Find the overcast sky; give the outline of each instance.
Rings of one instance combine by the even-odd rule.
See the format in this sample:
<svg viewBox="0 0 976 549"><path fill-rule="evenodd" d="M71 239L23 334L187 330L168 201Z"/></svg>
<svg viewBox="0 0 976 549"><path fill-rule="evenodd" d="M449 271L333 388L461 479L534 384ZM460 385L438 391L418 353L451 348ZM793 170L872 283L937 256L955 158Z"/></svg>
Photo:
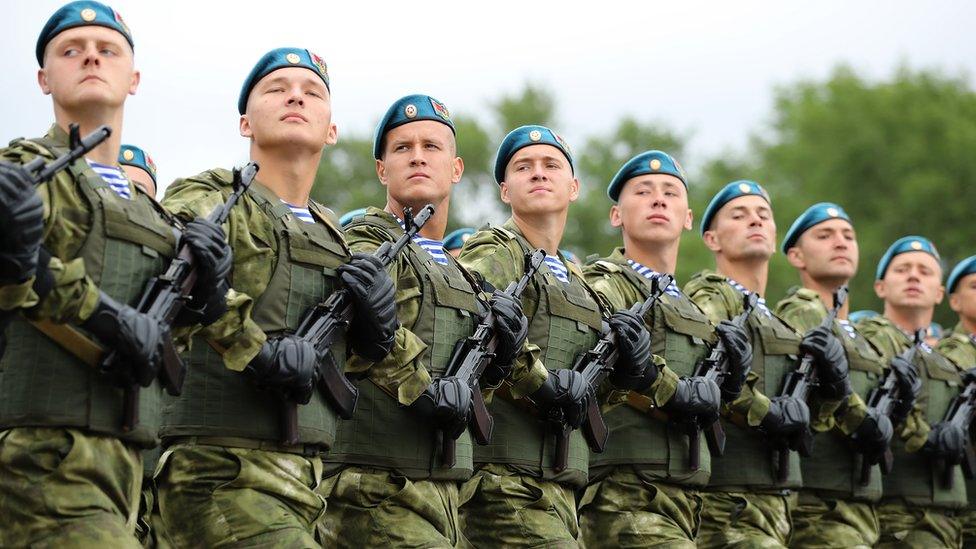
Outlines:
<svg viewBox="0 0 976 549"><path fill-rule="evenodd" d="M287 1L234 2L117 0L110 3L124 18L134 34L137 67L143 72L138 94L127 101L123 141L147 148L159 167L161 183L216 166L226 166L246 160L246 141L238 135L237 98L243 79L262 53L279 46L306 47L326 59L332 81L334 119L342 134L369 134L390 102L409 93L428 93L445 102L452 111L477 115L503 93L517 91L527 82L543 85L557 92L561 133L573 144L594 133L606 131L624 114L660 121L692 136L684 164L693 170L703 158L745 146L746 136L768 120L774 87L803 78L823 78L841 61L872 78L887 78L900 63L970 75L976 68L976 6L962 1L676 2L587 2L584 8L567 8L568 2L522 1L466 2ZM49 98L41 94L36 82L35 42L43 23L64 2L43 0L6 0L1 66L5 99L0 103L1 139L41 134L54 118Z"/></svg>

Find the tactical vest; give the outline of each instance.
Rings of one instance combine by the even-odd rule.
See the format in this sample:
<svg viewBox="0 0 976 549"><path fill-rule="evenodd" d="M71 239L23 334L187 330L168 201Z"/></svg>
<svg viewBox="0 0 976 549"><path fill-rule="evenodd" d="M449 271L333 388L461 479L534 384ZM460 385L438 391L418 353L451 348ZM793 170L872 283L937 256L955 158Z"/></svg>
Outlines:
<svg viewBox="0 0 976 549"><path fill-rule="evenodd" d="M813 491L825 497L877 502L883 493L880 466L873 466L869 485L860 486L861 456L852 450L849 438L835 430L814 436L813 456L801 460L804 490ZM884 375L880 356L867 340L860 333L853 338L836 322L833 331L844 347L849 365L849 376L853 391L865 400L872 389L883 383Z"/></svg>
<svg viewBox="0 0 976 549"><path fill-rule="evenodd" d="M158 381L139 391L139 424L129 433L122 433L123 390L50 339L18 315L12 321L6 332L8 345L0 363L0 428L27 426L74 427L119 438L143 447L155 446L158 426L161 391ZM102 291L119 302L136 306L149 279L163 271L175 253L176 235L150 198L141 192L133 192L130 200L122 199L82 158L70 165L68 171L90 212L91 228L75 257L83 258L87 274ZM47 138L16 143L30 154L50 159L68 152L67 148Z"/></svg>
<svg viewBox="0 0 976 549"><path fill-rule="evenodd" d="M953 489L947 489L942 482L942 471L924 451L907 452L902 438L895 436L891 444L894 460L891 473L885 476L883 482L884 499L895 498L914 504L942 508L961 508L967 505L966 485L960 467L954 467ZM961 380L957 370L946 358L936 352L927 352L921 349L915 355L914 363L923 381L923 387L916 403L923 410L925 418L930 425L942 421L946 411L960 389Z"/></svg>
<svg viewBox="0 0 976 549"><path fill-rule="evenodd" d="M657 472L670 481L691 486L703 486L707 484L711 468L711 458L704 437L700 437L700 462L698 471L692 472L689 466L689 440L687 434L672 424L653 419L646 414L623 404L605 412L604 419L610 431L607 447L603 453L590 455L590 466L593 476L599 476L598 468L615 465L630 465L636 468ZM644 318L650 331L653 353L664 358L669 369L682 377L692 376L698 363L707 354L708 346L716 341L713 327L708 319L694 303L683 294L678 298L665 293ZM627 281L640 292L643 301L650 295L649 281L623 262L613 262Z"/></svg>
<svg viewBox="0 0 976 549"><path fill-rule="evenodd" d="M399 404L398 400L370 380L359 384L360 392L355 417L340 424L336 444L327 459L329 463L352 464L392 469L411 479L465 480L473 473L471 436L466 429L456 442L456 462L452 468L443 467L439 432L429 419L420 417ZM421 297L419 314L413 324L406 327L428 345L420 358L434 379L443 375L458 342L472 335L479 316L479 305L472 282L453 257L448 257L449 265L442 265L413 240L402 253L420 283L419 287L398 287L397 301ZM391 216L368 214L348 225L347 230L363 226L381 230L389 241L397 240L405 232Z"/></svg>
<svg viewBox="0 0 976 549"><path fill-rule="evenodd" d="M602 325L600 306L580 278L571 271L569 285L560 282L544 262L524 291L522 303L537 303L537 308L529 320L528 340L539 347L543 352L542 363L550 370L573 367L576 357L590 349L597 341ZM544 479L580 487L587 482L589 450L578 429L570 434L567 468L557 473L553 468L555 457L555 435L542 420L511 401L496 395L489 407L494 421L493 437L489 445L475 447L474 463L508 464L527 471ZM513 232L495 228L518 243L523 254L534 250L526 240Z"/></svg>
<svg viewBox="0 0 976 549"><path fill-rule="evenodd" d="M773 451L768 441L753 429L738 426L722 418L722 423L727 437L724 456L713 460L709 488L727 491L740 491L744 488L751 491L773 491L798 488L803 484L798 452L790 452L789 475L785 483L776 482L777 453ZM750 316L749 325L753 351L752 370L759 378L755 388L764 395L771 397L780 394L786 373L796 369L800 338L793 330L777 317L770 317L756 309Z"/></svg>
<svg viewBox="0 0 976 549"><path fill-rule="evenodd" d="M232 276L232 287L255 298L252 319L270 338L292 332L310 308L327 297L337 287L336 268L348 261L349 253L341 233L319 213L314 205L310 209L320 217L315 224L298 220L286 205L267 189L255 182L244 195L265 214L272 225L275 242L261 242L265 246L277 249L272 275L263 291L253 285L262 282ZM190 352L185 357L188 369L182 396L174 399L167 397L160 437L164 439L177 436L232 437L278 442L282 439L281 422L284 404L275 395L258 387L243 374L226 369L221 357L202 336L195 336ZM328 448L333 443L336 429L336 415L317 389L308 404L298 406L299 439L303 444ZM341 372L344 368L346 351L343 337L329 351ZM234 273L247 273L247 265L235 256ZM250 261L266 261L265 257L256 257ZM224 187L229 189L229 181L220 180ZM216 174L218 180L224 176Z"/></svg>

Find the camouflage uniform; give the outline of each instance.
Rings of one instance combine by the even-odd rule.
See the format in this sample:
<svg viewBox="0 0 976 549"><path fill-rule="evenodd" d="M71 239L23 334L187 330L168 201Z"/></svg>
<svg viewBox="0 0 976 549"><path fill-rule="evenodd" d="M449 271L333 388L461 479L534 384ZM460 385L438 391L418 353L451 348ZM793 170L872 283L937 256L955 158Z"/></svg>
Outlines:
<svg viewBox="0 0 976 549"><path fill-rule="evenodd" d="M436 427L404 407L415 401L433 379L443 374L457 341L471 335L480 315L474 280L449 256L447 265L441 265L416 242L411 242L390 266L391 277L396 281L397 314L401 325L396 334L394 348L382 361L373 364L352 356L346 370L362 379L356 416L340 425L336 444L326 460L328 478L320 491L330 502L322 528L324 545L339 547L388 546L403 547L454 547L458 542L458 484L472 476L471 436L465 431L456 443L456 464L450 468L443 466ZM368 208L364 216L357 216L346 226L346 237L352 251L372 253L385 242L397 240L404 232L393 215L375 208Z"/></svg>
<svg viewBox="0 0 976 549"><path fill-rule="evenodd" d="M946 335L937 345L936 350L953 362L959 369L963 371L976 367L976 335L967 333L961 322L955 326L950 334ZM969 506L959 517L963 527L964 545L967 549L976 548L976 480L967 480L966 487L969 500ZM976 432L971 432L971 436L976 435Z"/></svg>
<svg viewBox="0 0 976 549"><path fill-rule="evenodd" d="M651 414L672 398L680 376L691 376L697 363L715 341L714 328L698 307L685 296L665 293L645 319L651 335L652 351L661 361L659 379L642 394L605 389L603 396L604 417L610 430L610 441L604 453L590 455L590 484L585 491L580 504L580 520L583 540L590 548L608 544L620 547L694 547L702 509L702 499L698 489L706 485L710 474L710 456L704 436L699 438L701 462L698 471L690 470L688 437L682 430ZM587 282L616 310L626 309L647 299L650 291L649 281L627 264L623 248L618 248L608 257L589 264L583 269Z"/></svg>
<svg viewBox="0 0 976 549"><path fill-rule="evenodd" d="M475 475L460 488L462 531L467 541L478 547L515 546L577 547L579 534L574 490L584 486L587 479L588 450L579 431L570 434L568 467L560 472L554 471L555 435L547 430L545 422L520 406L521 398L537 390L547 378L546 369L570 368L577 355L595 345L602 323L600 306L583 281L582 273L575 264L567 263L570 284L559 282L548 267L544 264L533 278L522 296L523 311L529 320L528 345L515 364L522 377L511 377L494 395L488 406L495 423L491 444L474 448ZM495 288L503 288L523 275L524 257L532 248L511 219L502 226L480 231L467 240L458 259L462 265L479 274Z"/></svg>
<svg viewBox="0 0 976 549"><path fill-rule="evenodd" d="M226 231L234 256L231 284L238 291L228 295L228 312L194 337L184 358L189 368L181 397L167 400L160 434L166 447L155 472L160 511L167 534L176 546L212 546L227 542L239 545L315 546L315 528L325 509L324 499L314 491L322 480L322 464L319 454L332 446L337 417L317 390L308 405L298 406L299 445L281 445L281 400L255 386L241 373L267 338L294 330L309 307L328 296L337 283L335 268L348 261L349 253L331 212L316 203L308 203L316 223L301 222L280 199L256 180L229 214ZM205 216L225 201L231 191L232 173L218 169L172 183L163 202L176 214L185 217ZM340 370L347 356L342 339L330 351Z"/></svg>
<svg viewBox="0 0 976 549"><path fill-rule="evenodd" d="M958 369L942 355L925 346L915 357L914 364L924 385L912 413L897 433L900 437L892 441L894 460L892 472L883 479L884 494L878 509L881 528L880 547L961 547L961 524L956 515L966 504L966 488L960 468L956 468L953 489L945 489L940 480L942 471L935 471L929 459L920 450L925 443L931 425L941 420L960 387L961 382ZM860 322L857 328L881 352L885 363L911 346L912 340L889 320L880 315Z"/></svg>
<svg viewBox="0 0 976 549"><path fill-rule="evenodd" d="M84 361L43 334L33 320L78 325L94 313L100 290L122 302L135 305L147 280L162 271L175 250L176 239L166 219L148 197L130 184L131 200L122 199L81 159L37 189L45 205L44 245L53 256L50 266L56 285L41 303L26 313L31 318L15 317L6 332L8 345L0 363L0 512L5 526L0 529L0 546L105 544L139 546L134 534L142 467L140 449L155 446L160 389L157 383L140 391L140 424L128 433L121 432L123 392ZM23 164L39 156L51 160L67 151L68 134L55 124L43 139L17 141L0 153L3 160ZM36 296L26 296L3 304L26 307L36 304Z"/></svg>
<svg viewBox="0 0 976 549"><path fill-rule="evenodd" d="M793 511L794 530L791 547L873 547L880 535L876 506L882 494L880 467L872 467L869 485L860 485L861 457L850 449L849 436L858 428L866 413L865 399L870 391L884 380L884 367L877 350L846 321L836 321L833 330L845 349L850 369L850 378L853 391L846 404L837 414L827 414L814 420L814 430L820 434L815 439L812 457L800 460L805 484L799 493L799 504ZM816 291L804 288L792 288L776 307L776 314L803 334L819 325L829 312Z"/></svg>

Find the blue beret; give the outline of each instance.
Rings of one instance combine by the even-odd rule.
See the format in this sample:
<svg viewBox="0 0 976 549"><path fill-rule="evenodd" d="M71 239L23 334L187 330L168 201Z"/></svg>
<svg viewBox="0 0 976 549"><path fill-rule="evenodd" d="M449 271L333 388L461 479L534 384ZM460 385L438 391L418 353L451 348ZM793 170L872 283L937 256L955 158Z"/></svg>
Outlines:
<svg viewBox="0 0 976 549"><path fill-rule="evenodd" d="M976 273L976 255L973 255L959 262L953 269L948 278L947 287L947 292L951 294L955 289L955 287L962 278L968 275Z"/></svg>
<svg viewBox="0 0 976 549"><path fill-rule="evenodd" d="M251 90L260 80L275 70L291 67L300 67L305 68L313 72L323 81L327 88L331 91L329 75L324 59L307 49L285 47L272 50L260 58L245 80L240 93L238 104L239 113L243 115L246 110L247 101Z"/></svg>
<svg viewBox="0 0 976 549"><path fill-rule="evenodd" d="M618 201L620 192L626 182L635 177L648 174L666 174L679 178L687 189L687 179L684 171L676 159L664 152L656 150L652 150L636 155L624 164L612 179L607 189L607 194L614 203Z"/></svg>
<svg viewBox="0 0 976 549"><path fill-rule="evenodd" d="M920 236L906 236L895 241L887 250L879 262L876 273L876 280L882 280L890 263L894 257L903 253L919 251L925 252L931 255L941 263L941 258L934 244L929 240Z"/></svg>
<svg viewBox="0 0 976 549"><path fill-rule="evenodd" d="M130 46L134 48L130 30L120 15L110 7L98 2L88 0L69 2L59 9L50 17L40 33L36 46L36 55L39 65L43 66L44 51L47 45L55 36L64 31L72 28L84 26L100 26L112 29L123 35Z"/></svg>
<svg viewBox="0 0 976 549"><path fill-rule="evenodd" d="M340 226L344 227L351 223L354 218L365 215L366 211L366 208L359 208L346 213L340 217Z"/></svg>
<svg viewBox="0 0 976 549"><path fill-rule="evenodd" d="M879 316L878 312L871 310L859 310L850 313L848 318L851 323L855 324L863 320L874 317Z"/></svg>
<svg viewBox="0 0 976 549"><path fill-rule="evenodd" d="M133 145L122 144L118 160L119 164L132 166L140 168L147 172L151 177L154 184L156 183L156 165L148 154L140 148Z"/></svg>
<svg viewBox="0 0 976 549"><path fill-rule="evenodd" d="M572 154L568 145L563 138L548 128L540 125L526 125L515 129L508 133L503 140L497 152L494 167L494 175L498 185L504 180L506 167L517 151L528 146L542 144L550 145L560 150L569 161L571 169L575 172Z"/></svg>
<svg viewBox="0 0 976 549"><path fill-rule="evenodd" d="M810 207L797 218L786 233L782 246L783 253L786 253L789 248L793 247L802 234L809 229L818 224L828 220L837 218L842 219L853 225L852 221L846 212L837 204L826 202L821 202Z"/></svg>
<svg viewBox="0 0 976 549"><path fill-rule="evenodd" d="M715 195L706 208L702 218L700 231L702 235L709 229L712 219L725 204L738 197L753 195L762 197L766 202L771 204L769 196L765 189L755 182L747 180L738 180L728 184Z"/></svg>
<svg viewBox="0 0 976 549"><path fill-rule="evenodd" d="M466 227L458 229L450 233L445 237L443 245L445 250L449 250L460 249L469 237L476 232L475 229Z"/></svg>
<svg viewBox="0 0 976 549"><path fill-rule="evenodd" d="M456 129L448 109L444 104L430 96L421 94L412 94L404 97L396 101L386 112L378 124L374 137L373 147L374 159L381 159L384 136L392 129L411 122L429 120L440 122L448 126L456 136Z"/></svg>

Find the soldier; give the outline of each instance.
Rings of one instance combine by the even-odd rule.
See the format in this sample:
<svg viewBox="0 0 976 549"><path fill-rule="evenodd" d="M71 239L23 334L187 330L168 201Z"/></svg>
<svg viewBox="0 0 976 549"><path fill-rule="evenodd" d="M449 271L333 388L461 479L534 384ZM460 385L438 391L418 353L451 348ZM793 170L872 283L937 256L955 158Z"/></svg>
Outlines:
<svg viewBox="0 0 976 549"><path fill-rule="evenodd" d="M133 145L122 144L118 161L129 178L133 183L139 186L151 197L156 197L156 166L149 154L140 148Z"/></svg>
<svg viewBox="0 0 976 549"><path fill-rule="evenodd" d="M849 365L853 393L836 413L826 414L814 420L815 430L821 434L815 438L813 455L802 460L803 487L799 494L799 504L793 512L794 533L790 545L798 547L870 547L877 543L879 536L876 503L881 497L881 476L879 466L872 469L868 486L861 485L859 455L879 455L888 447L893 431L891 419L875 410L867 410L864 400L870 391L883 380L885 371L880 355L848 321L849 301L844 303L831 330L841 342ZM850 281L856 273L859 259L857 238L851 219L839 205L819 202L810 207L798 217L787 232L781 248L790 263L799 273L801 286L792 288L776 307L776 314L796 329L805 333L819 329L832 306L833 292Z"/></svg>
<svg viewBox="0 0 976 549"><path fill-rule="evenodd" d="M469 239L471 235L475 233L475 229L469 227L465 227L453 231L446 236L444 240L444 249L454 257L458 257L462 248L464 243Z"/></svg>
<svg viewBox="0 0 976 549"><path fill-rule="evenodd" d="M703 496L704 505L698 543L702 547L751 546L781 547L787 545L791 532L790 514L796 505L796 495L792 492L801 486L802 479L797 452L790 452L787 471L780 471L774 462L772 449L785 446L795 451L800 436L809 429L810 411L807 403L795 397L778 395L785 375L794 369L801 350L813 354L820 384L814 396L818 406L838 402L850 393L846 359L840 343L831 332L802 338L789 326L770 312L761 297L749 320L753 357L752 367L739 398L723 409L727 443L724 457L713 461L709 485ZM703 216L701 230L704 241L715 257L717 271L697 273L686 285L685 291L716 324L728 321L743 311L743 295L755 292L761 296L765 292L769 260L775 250L776 229L768 193L753 181L736 181L725 186L710 202Z"/></svg>
<svg viewBox="0 0 976 549"><path fill-rule="evenodd" d="M558 247L566 224L569 205L578 198L579 182L575 177L572 155L563 139L544 126L523 126L508 133L497 151L494 170L502 201L512 207L512 217L502 226L481 230L466 241L458 260L481 275L490 285L501 289L522 276L524 254L541 247L547 254L543 267L535 274L522 296L522 305L529 319L528 344L506 382L494 393L490 408L495 423L491 444L474 448L475 475L461 488L461 524L466 541L477 547L517 546L577 547L579 533L574 492L586 484L588 452L582 437L576 430L570 434L565 467L556 467L556 435L539 416L562 415L573 430L581 425L589 389L579 373L571 369L576 357L593 346L602 330L603 319L599 299L585 283L579 267L558 257ZM610 328L617 334L621 357L610 380L616 384L645 389L657 379L658 369L650 359L650 341L642 320L630 311L618 311L609 318Z"/></svg>
<svg viewBox="0 0 976 549"><path fill-rule="evenodd" d="M398 330L394 349L384 360L373 364L353 358L346 369L365 381L360 384L360 400L356 417L340 426L335 447L327 459L330 477L321 490L330 502L324 522L324 546L453 547L459 543L458 518L458 485L472 475L471 437L465 430L455 444L456 460L452 465L444 462L438 442L439 428L457 421L465 424L471 405L471 387L444 373L457 342L472 335L481 315L476 282L445 250L442 241L448 217L452 188L462 179L463 161L456 153L455 128L447 107L428 95L408 95L393 103L379 123L374 141L377 176L387 190L386 209L369 208L346 227L346 237L352 250L369 252L403 235L404 207L419 212L428 202L436 207L433 215L389 268L397 287ZM506 376L527 332L526 320L517 301L497 292L488 303L497 316L494 331L500 343L493 363L485 372L484 383L494 385Z"/></svg>
<svg viewBox="0 0 976 549"><path fill-rule="evenodd" d="M134 69L132 37L120 14L98 2L82 1L64 5L50 17L37 40L38 79L42 92L52 97L56 122L43 138L15 141L0 153L5 162L3 174L23 188L31 184L23 165L38 157L48 161L69 151L68 124L78 123L83 134L105 123L115 130L110 138L36 190L44 204L44 235L34 293L40 301L20 303L29 309L12 320L7 333L10 344L0 362L0 485L0 546L140 546L134 535L142 473L141 450L157 445L160 387L155 381L169 327L134 309L149 278L162 273L178 244L168 215L128 180L117 164L126 95L136 93L140 73ZM195 312L178 319L186 326L220 310L218 291L232 263L222 229L204 219L189 221L181 240L190 245L198 275L190 303ZM123 394L135 386L143 387L137 405L138 423L123 429ZM117 354L109 372L103 369L106 348Z"/></svg>
<svg viewBox="0 0 976 549"><path fill-rule="evenodd" d="M958 368L922 341L908 358L902 354L913 345L912 333L930 326L935 306L943 299L942 270L938 253L932 241L918 236L908 236L900 239L890 246L879 262L876 273L875 292L885 302L883 315L863 320L857 327L879 351L892 368L899 368L918 376L919 395L912 412L904 422L892 447L894 458L893 470L883 480L883 498L878 508L881 536L878 547L960 547L962 538L960 521L955 515L966 503L966 488L960 469L956 468L951 488L944 485L941 471L934 466L939 457L958 464L965 437L961 429L941 421L952 400L958 392L961 381Z"/></svg>
<svg viewBox="0 0 976 549"><path fill-rule="evenodd" d="M959 321L949 334L940 341L936 350L945 356L961 370L972 370L976 365L976 254L963 260L956 265L948 277L946 287L949 297L950 308L959 316ZM969 504L967 509L959 518L963 526L964 547L971 548L976 546L976 482L969 478L966 485ZM976 439L971 436L971 441Z"/></svg>
<svg viewBox="0 0 976 549"><path fill-rule="evenodd" d="M701 461L696 467L690 463L689 439L682 425L693 421L709 426L718 418L722 390L735 400L751 364L751 351L745 331L732 324L723 324L719 335L731 350L732 374L725 379L721 390L714 380L693 376L697 364L716 340L716 331L704 313L673 284L645 317L652 341L652 351L666 363L654 389L645 393L613 391L607 394L604 418L611 432L606 451L590 455L590 482L579 505L582 538L586 546L646 547L650 546L695 547L702 502L698 489L706 486L711 468L705 437L698 438ZM583 268L588 283L616 309L626 309L648 298L650 287L647 280L661 274L675 271L682 232L692 228L692 212L689 208L685 174L675 159L662 151L647 151L628 160L611 180L607 193L614 203L610 210L610 224L622 230L624 246ZM669 418L652 415L664 411Z"/></svg>
<svg viewBox="0 0 976 549"><path fill-rule="evenodd" d="M368 360L379 360L390 350L396 325L392 282L376 258L350 254L333 213L308 198L324 147L336 143L337 129L332 121L330 82L324 60L304 48L278 48L262 56L244 82L239 98L240 134L250 141L250 158L261 166L260 174L228 217L231 246L235 251L233 290L228 297L229 313L194 338L187 356L188 372L182 396L167 403L161 433L166 449L155 472L161 512L168 537L178 546L214 546L224 543L275 546L316 546L315 529L326 503L314 490L322 479L321 453L328 450L334 441L337 417L316 386L320 366L342 369L349 349ZM348 290L356 315L346 335L321 357L312 343L293 334L308 309L326 298L341 285ZM216 169L172 183L163 202L180 217L210 212L232 192L232 173L226 169ZM296 402L299 444L285 443L282 408Z"/></svg>

